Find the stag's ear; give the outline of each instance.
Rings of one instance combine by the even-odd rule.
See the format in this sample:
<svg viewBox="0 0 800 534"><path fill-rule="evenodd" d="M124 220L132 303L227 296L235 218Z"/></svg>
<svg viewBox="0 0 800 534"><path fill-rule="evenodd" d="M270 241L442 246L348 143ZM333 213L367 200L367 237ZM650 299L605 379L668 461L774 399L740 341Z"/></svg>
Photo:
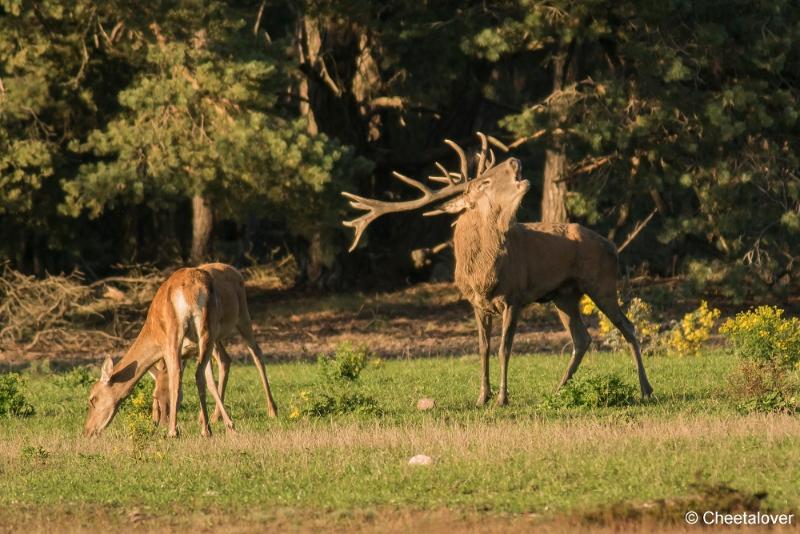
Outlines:
<svg viewBox="0 0 800 534"><path fill-rule="evenodd" d="M102 365L101 370L101 376L100 381L105 384L110 384L113 371L113 362L110 356L107 356Z"/></svg>
<svg viewBox="0 0 800 534"><path fill-rule="evenodd" d="M435 215L447 213L450 214L456 214L466 209L472 208L474 205L467 195L462 195L443 204L435 210L424 213L425 216Z"/></svg>

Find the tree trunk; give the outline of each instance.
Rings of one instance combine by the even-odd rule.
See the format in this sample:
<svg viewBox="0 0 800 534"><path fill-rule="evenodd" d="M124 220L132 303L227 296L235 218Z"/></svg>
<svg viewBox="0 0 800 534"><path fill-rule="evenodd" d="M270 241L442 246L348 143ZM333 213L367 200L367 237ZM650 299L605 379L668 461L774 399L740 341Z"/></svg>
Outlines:
<svg viewBox="0 0 800 534"><path fill-rule="evenodd" d="M200 195L194 195L192 199L192 234L191 255L190 259L193 264L199 264L203 262L208 253L209 244L213 223L212 211L209 201L204 197Z"/></svg>
<svg viewBox="0 0 800 534"><path fill-rule="evenodd" d="M567 187L564 178L564 173L566 162L566 156L563 147L559 147L552 149L547 149L546 153L544 173L544 179L541 203L542 222L568 222L566 206Z"/></svg>
<svg viewBox="0 0 800 534"><path fill-rule="evenodd" d="M543 190L541 202L541 217L543 222L567 222L568 218L566 206L567 186L565 173L567 166L567 161L564 144L557 137L546 151L545 164L543 178ZM577 64L574 44L567 47L563 47L558 56L554 58L553 73L553 94L576 82L577 77ZM562 115L566 110L557 110Z"/></svg>

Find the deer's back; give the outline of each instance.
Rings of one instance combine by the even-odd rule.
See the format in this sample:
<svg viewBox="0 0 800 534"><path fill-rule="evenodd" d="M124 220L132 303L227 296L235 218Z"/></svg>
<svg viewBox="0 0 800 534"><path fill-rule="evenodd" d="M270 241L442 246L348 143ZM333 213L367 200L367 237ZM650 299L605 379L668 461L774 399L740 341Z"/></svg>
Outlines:
<svg viewBox="0 0 800 534"><path fill-rule="evenodd" d="M499 280L499 288L517 296L517 300L528 302L539 300L549 300L553 294L566 285L574 285L584 292L592 290L600 285L616 281L617 261L616 247L611 242L598 234L578 224L552 223L518 223L510 229L507 242L508 257ZM508 287L501 287L505 281Z"/></svg>
<svg viewBox="0 0 800 534"><path fill-rule="evenodd" d="M243 278L237 270L229 265L216 263L202 265L196 268L183 268L176 271L160 286L151 304L146 322L151 329L167 336L174 335L171 331L172 325L186 328L190 338L195 338L192 326L193 320L198 317L204 317L208 328L216 339L230 336L235 332L243 306L246 306Z"/></svg>

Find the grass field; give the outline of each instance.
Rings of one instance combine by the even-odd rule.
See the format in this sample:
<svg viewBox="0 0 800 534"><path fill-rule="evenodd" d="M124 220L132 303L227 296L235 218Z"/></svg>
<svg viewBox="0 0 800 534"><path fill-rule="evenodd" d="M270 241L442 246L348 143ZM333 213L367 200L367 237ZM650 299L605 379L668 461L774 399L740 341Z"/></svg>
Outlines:
<svg viewBox="0 0 800 534"><path fill-rule="evenodd" d="M347 415L321 419L289 418L304 393L318 388L319 367L312 363L280 363L267 367L281 413L278 420L268 420L254 367L242 364L234 365L226 402L239 432L228 436L219 424L212 439L199 438L192 369L186 375L179 440L132 438L124 410L100 438L88 441L79 436L86 408L87 386L80 384L81 372L58 374L26 371L26 394L38 412L30 419L0 419L0 527L48 530L53 521L65 528L124 524L143 528L228 527L234 531L267 523L302 529L334 524L403 530L412 526L436 531L467 526L498 529L632 518L679 526L690 503L723 506L713 499L735 487L745 497L767 492L762 507L782 513L798 508L800 480L800 420L789 416L741 416L724 393L725 377L734 363L725 352L708 352L697 358L647 358L646 365L658 398L624 407L555 409L542 405L566 364L566 357L538 354L513 356L510 373L510 407L475 408L478 364L476 357L374 361L363 371L355 388L375 398L384 412L382 416ZM635 384L634 366L626 354L591 353L578 373L615 372ZM419 452L433 457L433 466L409 467L408 459ZM420 397L435 398L435 409L421 412L414 407Z"/></svg>

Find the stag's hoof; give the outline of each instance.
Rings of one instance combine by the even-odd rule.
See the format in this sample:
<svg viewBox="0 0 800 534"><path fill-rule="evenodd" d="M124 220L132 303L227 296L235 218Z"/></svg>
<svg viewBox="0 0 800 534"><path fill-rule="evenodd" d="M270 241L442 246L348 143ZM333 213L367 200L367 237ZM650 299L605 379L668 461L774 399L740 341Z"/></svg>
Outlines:
<svg viewBox="0 0 800 534"><path fill-rule="evenodd" d="M267 410L268 412L268 417L271 418L277 418L278 414L277 406L273 405L269 405Z"/></svg>
<svg viewBox="0 0 800 534"><path fill-rule="evenodd" d="M496 406L501 407L499 406L504 406L508 405L508 400L506 395L500 395L499 397L498 395L496 402Z"/></svg>
<svg viewBox="0 0 800 534"><path fill-rule="evenodd" d="M172 430L168 431L167 436L169 438L177 438L179 437L179 433L177 429L176 430Z"/></svg>
<svg viewBox="0 0 800 534"><path fill-rule="evenodd" d="M482 392L480 393L476 402L476 406L478 407L482 407L486 405L488 401L491 396L491 392L486 391L488 392Z"/></svg>
<svg viewBox="0 0 800 534"><path fill-rule="evenodd" d="M210 427L206 426L206 427L201 429L201 436L204 437L211 437L212 433L211 432Z"/></svg>

